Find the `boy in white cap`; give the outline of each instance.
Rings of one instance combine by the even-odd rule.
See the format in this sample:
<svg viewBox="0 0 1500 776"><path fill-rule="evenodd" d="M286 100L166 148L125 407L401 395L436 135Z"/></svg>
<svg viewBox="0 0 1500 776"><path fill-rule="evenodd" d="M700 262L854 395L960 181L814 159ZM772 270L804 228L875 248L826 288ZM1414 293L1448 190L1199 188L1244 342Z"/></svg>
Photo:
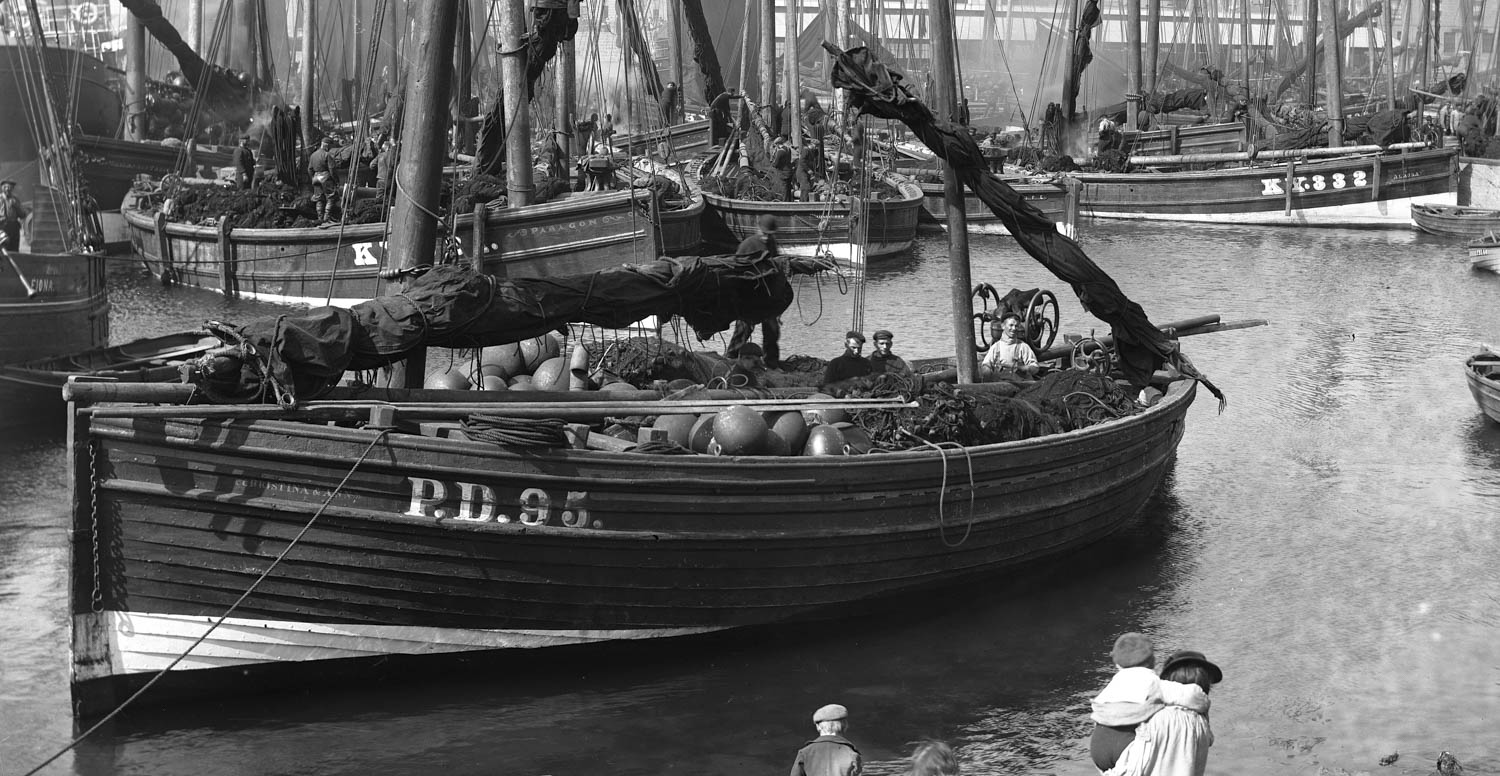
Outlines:
<svg viewBox="0 0 1500 776"><path fill-rule="evenodd" d="M1131 632L1117 637L1110 656L1119 670L1092 703L1091 719L1096 723L1090 740L1090 754L1101 773L1114 767L1121 754L1134 738L1136 727L1167 706L1180 706L1205 715L1209 709L1208 695L1197 684L1185 684L1160 679L1155 672L1154 644L1143 634Z"/></svg>
<svg viewBox="0 0 1500 776"><path fill-rule="evenodd" d="M862 763L858 749L842 735L847 726L848 709L838 704L828 704L818 709L813 716L813 721L820 735L799 750L790 772L791 776L858 776L862 768Z"/></svg>

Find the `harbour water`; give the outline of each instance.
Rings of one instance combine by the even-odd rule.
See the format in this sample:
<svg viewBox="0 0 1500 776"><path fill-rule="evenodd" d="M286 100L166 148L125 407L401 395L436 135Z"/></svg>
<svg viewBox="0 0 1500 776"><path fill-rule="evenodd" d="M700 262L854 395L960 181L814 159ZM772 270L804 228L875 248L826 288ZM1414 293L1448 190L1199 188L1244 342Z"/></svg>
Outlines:
<svg viewBox="0 0 1500 776"><path fill-rule="evenodd" d="M1107 680L1109 644L1122 630L1145 630L1165 650L1200 649L1223 668L1226 680L1213 691L1211 774L1428 774L1441 751L1452 751L1470 775L1500 772L1500 650L1500 427L1483 420L1465 388L1461 362L1482 341L1500 344L1500 276L1470 272L1461 244L1407 231L1309 230L1097 223L1084 226L1084 247L1158 323L1218 312L1227 321L1264 318L1270 326L1183 339L1184 351L1230 398L1224 412L1202 391L1169 476L1138 519L1107 544L1013 578L939 593L826 627L775 629L724 644L625 659L604 649L574 663L535 670L209 703L133 716L102 729L43 773L109 774L733 774L785 774L796 748L813 735L810 713L825 702L844 703L871 774L899 773L914 740L939 737L957 747L964 774L1094 774L1087 752L1088 699ZM68 709L64 466L60 435L26 432L0 441L0 773L23 773L67 744L77 732ZM945 240L931 231L911 255L876 264L867 282L865 329L891 328L903 356L938 356L951 342ZM184 289L161 290L126 262L113 273L113 330L117 341L195 326L206 319L241 320L282 309ZM1062 302L1063 332L1103 331L1065 287L1003 237L974 236L974 278L1000 288L1050 288ZM785 319L784 352L833 357L851 323L851 299L827 281L803 284ZM1398 752L1396 764L1379 769L1380 757Z"/></svg>

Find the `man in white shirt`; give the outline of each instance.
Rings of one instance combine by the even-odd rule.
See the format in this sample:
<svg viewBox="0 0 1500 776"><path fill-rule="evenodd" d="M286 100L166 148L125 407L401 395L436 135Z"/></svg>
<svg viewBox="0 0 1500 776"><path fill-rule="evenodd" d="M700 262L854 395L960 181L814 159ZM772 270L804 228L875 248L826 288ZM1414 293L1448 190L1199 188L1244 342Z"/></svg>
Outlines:
<svg viewBox="0 0 1500 776"><path fill-rule="evenodd" d="M1020 316L1013 312L1004 313L998 323L998 338L986 353L980 365L980 377L987 381L994 380L1004 372L1009 370L1019 377L1028 378L1034 377L1039 368L1037 359L1029 344L1020 339L1018 332L1020 325ZM995 329L992 323L992 334Z"/></svg>

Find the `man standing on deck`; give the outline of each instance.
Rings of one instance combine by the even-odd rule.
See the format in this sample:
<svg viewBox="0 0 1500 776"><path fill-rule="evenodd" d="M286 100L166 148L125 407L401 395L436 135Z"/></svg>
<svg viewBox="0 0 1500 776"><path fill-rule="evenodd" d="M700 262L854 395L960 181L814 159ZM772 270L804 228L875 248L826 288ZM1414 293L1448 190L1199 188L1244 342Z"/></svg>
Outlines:
<svg viewBox="0 0 1500 776"><path fill-rule="evenodd" d="M312 198L319 220L327 222L332 220L332 208L335 195L333 178L331 153L332 139L326 136L320 140L319 147L310 154L308 161L308 168L312 183Z"/></svg>
<svg viewBox="0 0 1500 776"><path fill-rule="evenodd" d="M757 232L743 239L736 250L736 256L766 257L780 255L775 235L779 227L774 215L766 214L760 217L757 226ZM779 339L781 328L779 315L759 320L762 330L765 361L766 368L776 369L780 368L779 355ZM726 355L732 358L738 357L740 348L752 339L755 322L739 320L735 324Z"/></svg>
<svg viewBox="0 0 1500 776"><path fill-rule="evenodd" d="M858 776L863 768L859 750L841 734L847 729L847 709L840 704L828 704L817 710L812 718L820 735L806 744L797 754L789 776Z"/></svg>
<svg viewBox="0 0 1500 776"><path fill-rule="evenodd" d="M233 152L233 164L235 172L235 181L238 188L249 189L253 187L256 171L256 155L250 144L250 135L242 134L238 145Z"/></svg>
<svg viewBox="0 0 1500 776"><path fill-rule="evenodd" d="M20 250L20 236L22 225L31 215L30 211L14 194L16 183L13 179L0 181L0 224L3 224L3 247L7 250Z"/></svg>

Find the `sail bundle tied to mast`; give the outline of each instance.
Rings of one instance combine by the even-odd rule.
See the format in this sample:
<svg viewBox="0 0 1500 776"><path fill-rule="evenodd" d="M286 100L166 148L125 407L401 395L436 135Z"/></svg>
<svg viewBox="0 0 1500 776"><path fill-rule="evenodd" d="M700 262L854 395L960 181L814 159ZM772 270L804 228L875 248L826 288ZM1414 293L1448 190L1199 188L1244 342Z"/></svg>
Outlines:
<svg viewBox="0 0 1500 776"><path fill-rule="evenodd" d="M847 90L851 104L858 112L905 123L929 149L949 163L967 186L1000 218L1024 250L1059 278L1070 284L1085 310L1109 324L1113 331L1121 370L1133 385L1144 386L1164 363L1173 363L1186 374L1199 378L1171 338L1151 323L1141 306L1126 296L1115 281L1084 252L1076 242L1058 232L1056 224L1014 189L990 173L985 157L965 126L938 118L902 85L903 76L887 68L867 49L859 47L845 51L825 42L824 47L835 56L832 85ZM1222 395L1205 379L1203 384L1222 400Z"/></svg>
<svg viewBox="0 0 1500 776"><path fill-rule="evenodd" d="M619 329L651 316L679 316L703 338L725 330L737 320L760 320L782 314L794 299L790 276L827 270L827 263L813 258L719 256L659 260L570 277L501 279L473 272L467 265L439 265L419 273L401 294L378 297L347 308L328 307L259 319L240 326L211 322L209 330L229 345L200 359L198 382L210 399L221 402L262 401L271 396L285 407L316 396L338 383L345 371L374 369L395 362L422 347L475 348L518 342L576 323Z"/></svg>

